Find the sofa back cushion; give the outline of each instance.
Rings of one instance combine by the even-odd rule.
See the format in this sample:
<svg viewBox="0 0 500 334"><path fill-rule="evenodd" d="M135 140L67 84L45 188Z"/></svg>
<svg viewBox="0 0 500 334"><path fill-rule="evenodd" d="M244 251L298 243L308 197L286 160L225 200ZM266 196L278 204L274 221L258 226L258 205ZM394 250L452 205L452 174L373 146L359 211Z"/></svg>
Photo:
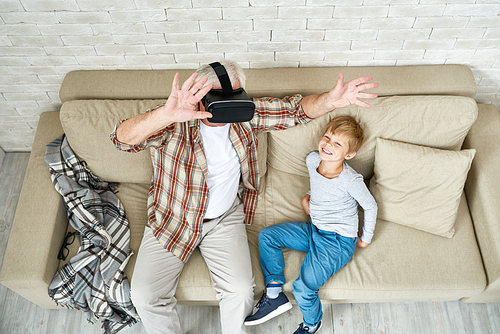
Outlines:
<svg viewBox="0 0 500 334"><path fill-rule="evenodd" d="M149 149L137 153L128 153L117 150L110 139L110 135L118 121L138 115L159 104L165 100L72 100L64 103L61 108L60 115L61 124L71 147L80 160L85 161L92 172L103 180L111 182L151 183L152 171ZM266 172L267 134L263 133L257 136L259 143L258 156L260 173L262 177Z"/></svg>

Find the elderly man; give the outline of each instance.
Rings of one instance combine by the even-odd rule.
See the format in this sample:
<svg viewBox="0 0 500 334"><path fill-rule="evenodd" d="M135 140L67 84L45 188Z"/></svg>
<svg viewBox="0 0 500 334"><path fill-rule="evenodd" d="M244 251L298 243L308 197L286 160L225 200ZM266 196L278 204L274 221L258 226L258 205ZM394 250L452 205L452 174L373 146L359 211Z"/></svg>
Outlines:
<svg viewBox="0 0 500 334"><path fill-rule="evenodd" d="M147 333L182 333L176 309L175 291L181 271L195 248L198 247L210 271L220 308L222 332L228 334L245 333L244 318L252 313L254 281L245 225L252 223L259 187L256 132L280 130L305 122L341 107L353 104L370 107L357 98L373 98L377 95L360 92L378 86L374 83L367 83L372 77L363 77L344 83L341 73L333 90L322 94L306 96L295 95L283 99L269 98L254 98L255 116L247 122L220 124L210 122L211 115L200 101L211 89L220 88L219 79L211 65L203 65L179 89L179 73L174 76L171 94L165 104L140 115L119 122L111 136L113 142L121 151L136 152L148 148L152 150L153 175L148 198L148 222L138 254L131 285L131 298L142 320ZM234 90L244 86L245 78L243 71L235 62L222 61Z"/></svg>

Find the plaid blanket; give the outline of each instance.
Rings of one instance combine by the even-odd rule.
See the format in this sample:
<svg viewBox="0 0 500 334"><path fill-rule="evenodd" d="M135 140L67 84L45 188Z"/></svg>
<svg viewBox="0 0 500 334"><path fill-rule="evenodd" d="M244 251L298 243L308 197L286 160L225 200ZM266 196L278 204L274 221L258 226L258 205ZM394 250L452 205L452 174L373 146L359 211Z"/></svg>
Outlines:
<svg viewBox="0 0 500 334"><path fill-rule="evenodd" d="M80 162L71 149L64 134L46 146L45 162L48 164L54 186L63 197L71 226L78 232L80 243L79 253L57 272L49 287L49 295L59 304L83 311L87 314L87 320L94 324L99 318L104 319L103 327L106 334L118 333L138 322L139 318L131 302L129 283L124 270L132 253L129 247L130 232L129 225L122 204L111 189L112 184L102 181L91 173L84 162Z"/></svg>

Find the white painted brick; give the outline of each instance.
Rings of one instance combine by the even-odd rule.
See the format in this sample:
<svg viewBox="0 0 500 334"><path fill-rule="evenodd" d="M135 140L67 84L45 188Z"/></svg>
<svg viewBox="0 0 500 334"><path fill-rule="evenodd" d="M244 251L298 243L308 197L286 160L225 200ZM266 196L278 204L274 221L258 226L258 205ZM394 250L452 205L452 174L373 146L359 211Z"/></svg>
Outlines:
<svg viewBox="0 0 500 334"><path fill-rule="evenodd" d="M144 44L156 45L166 43L164 34L155 34L133 35L118 35L114 34L113 39L116 44L131 44L129 45Z"/></svg>
<svg viewBox="0 0 500 334"><path fill-rule="evenodd" d="M248 2L250 6L301 6L306 4L306 0L249 0Z"/></svg>
<svg viewBox="0 0 500 334"><path fill-rule="evenodd" d="M46 55L48 56L38 57L27 57L27 58L31 65L38 66L44 66L51 65L55 66L62 65L75 65L79 64L76 61L75 57L71 56L50 56Z"/></svg>
<svg viewBox="0 0 500 334"><path fill-rule="evenodd" d="M235 21L223 20L217 21L200 21L200 31L234 31L251 31L253 26L252 20L239 20Z"/></svg>
<svg viewBox="0 0 500 334"><path fill-rule="evenodd" d="M199 32L200 30L198 21L166 21L162 22L145 22L146 29L148 33L178 33L195 32Z"/></svg>
<svg viewBox="0 0 500 334"><path fill-rule="evenodd" d="M413 60L420 59L424 58L424 50L394 50L396 51L390 50L377 50L375 53L374 59L379 60L393 60L391 59L398 60L404 59L409 60Z"/></svg>
<svg viewBox="0 0 500 334"><path fill-rule="evenodd" d="M426 50L424 58L432 59L435 58L443 58L448 59L450 58L466 60L472 58L475 52L474 50Z"/></svg>
<svg viewBox="0 0 500 334"><path fill-rule="evenodd" d="M256 18L263 19L274 19L278 17L277 12L278 8L269 6L270 7L257 7L235 8L222 8L222 13L223 19L235 20L238 19L252 19Z"/></svg>
<svg viewBox="0 0 500 334"><path fill-rule="evenodd" d="M29 63L25 57L14 57L4 56L2 55L0 58L0 65L11 66L29 66ZM2 50L2 54L3 52L6 48L3 48Z"/></svg>
<svg viewBox="0 0 500 334"><path fill-rule="evenodd" d="M0 25L0 35L8 36L19 35L23 36L40 35L40 32L35 24L2 24L4 25Z"/></svg>
<svg viewBox="0 0 500 334"><path fill-rule="evenodd" d="M283 19L311 18L317 18L315 19L326 18L333 18L333 10L334 6L314 7L288 7L282 6L284 7L278 7L278 18Z"/></svg>
<svg viewBox="0 0 500 334"><path fill-rule="evenodd" d="M414 17L406 17L404 18L378 18L374 19L368 18L362 18L360 25L360 29L407 29L412 28L415 21Z"/></svg>
<svg viewBox="0 0 500 334"><path fill-rule="evenodd" d="M104 68L104 66L100 64L87 65L79 64L77 67L78 70L100 70ZM58 74L65 75L70 72L76 70L75 66L55 66L56 70Z"/></svg>
<svg viewBox="0 0 500 334"><path fill-rule="evenodd" d="M451 2L450 0L420 0L420 4L447 4ZM456 4L473 4L477 1L473 0L453 0L453 3Z"/></svg>
<svg viewBox="0 0 500 334"><path fill-rule="evenodd" d="M298 52L300 44L299 40L294 42L252 42L248 43L248 52L272 52L276 51L287 52Z"/></svg>
<svg viewBox="0 0 500 334"><path fill-rule="evenodd" d="M21 0L23 6L26 11L33 11L37 12L42 11L50 11L59 10L76 11L80 10L80 9L75 0L57 1L59 0Z"/></svg>
<svg viewBox="0 0 500 334"><path fill-rule="evenodd" d="M445 64L445 59L415 59L409 60L403 59L399 60L400 59L396 60L396 66L403 66L424 65L440 65Z"/></svg>
<svg viewBox="0 0 500 334"><path fill-rule="evenodd" d="M138 22L136 23L128 23L96 24L92 24L91 27L94 35L101 35L118 34L122 35L127 34L145 34L146 30L144 22Z"/></svg>
<svg viewBox="0 0 500 334"><path fill-rule="evenodd" d="M415 5L419 3L419 0L364 0L362 5L380 5L385 4L393 6L408 5Z"/></svg>
<svg viewBox="0 0 500 334"><path fill-rule="evenodd" d="M197 46L197 51L201 53L212 52L212 53L225 52L246 52L247 50L247 44L245 43L226 43L228 44L222 43L198 43Z"/></svg>
<svg viewBox="0 0 500 334"><path fill-rule="evenodd" d="M138 9L158 9L179 8L192 8L191 0L135 0L136 5Z"/></svg>
<svg viewBox="0 0 500 334"><path fill-rule="evenodd" d="M205 42L209 43L217 41L217 32L194 32L192 33L166 33L165 36L167 43L181 44L186 43L190 43Z"/></svg>
<svg viewBox="0 0 500 334"><path fill-rule="evenodd" d="M205 8L201 9L192 9L188 10L180 9L171 9L167 10L167 19L170 20L191 21L202 20L217 20L222 19L222 12L221 8Z"/></svg>
<svg viewBox="0 0 500 334"><path fill-rule="evenodd" d="M484 34L484 39L495 39L500 40L500 28L488 28L486 31L485 36ZM500 21L500 18L499 19Z"/></svg>
<svg viewBox="0 0 500 334"><path fill-rule="evenodd" d="M288 31L289 35L291 30L306 30L306 19L288 19L284 20L280 19L272 20L266 20L254 19L254 30L277 30L275 31L283 30Z"/></svg>
<svg viewBox="0 0 500 334"><path fill-rule="evenodd" d="M321 67L346 67L348 62L346 60L342 61L338 60L328 61L321 60L323 61L300 61L299 66L300 68ZM335 82L335 78L332 78L332 86Z"/></svg>
<svg viewBox="0 0 500 334"><path fill-rule="evenodd" d="M438 17L434 18L428 17L417 17L415 23L414 28L462 28L466 27L466 26L469 21L469 17Z"/></svg>
<svg viewBox="0 0 500 334"><path fill-rule="evenodd" d="M217 32L219 42L224 43L235 43L266 42L271 41L271 31L249 31L247 32L243 32L236 34L229 32ZM208 42L205 40L200 40L200 42Z"/></svg>
<svg viewBox="0 0 500 334"><path fill-rule="evenodd" d="M27 12L21 11L23 12L0 13L0 16L6 24L22 24L26 23L47 24L55 24L60 23L56 16L54 12ZM3 0L2 2L2 8L3 6Z"/></svg>
<svg viewBox="0 0 500 334"><path fill-rule="evenodd" d="M347 66L353 66L351 67L358 66L395 66L397 62L396 60L384 60L373 59L369 60L360 60L358 61L354 60L350 60L347 62Z"/></svg>
<svg viewBox="0 0 500 334"><path fill-rule="evenodd" d="M21 106L23 106L25 103L29 105L35 104L37 103L33 101L48 100L49 100L49 96L45 93L4 93L4 97L5 97L7 101L14 101L14 103L10 103L12 107ZM1 106L5 105L2 102ZM7 103L8 107L9 103Z"/></svg>
<svg viewBox="0 0 500 334"><path fill-rule="evenodd" d="M335 6L345 5L354 6L361 6L365 0L336 0L334 3ZM307 3L306 1L307 6L325 6L325 0L307 0Z"/></svg>
<svg viewBox="0 0 500 334"><path fill-rule="evenodd" d="M470 5L458 4L447 4L443 15L460 16L497 16L500 11L500 4L474 4Z"/></svg>
<svg viewBox="0 0 500 334"><path fill-rule="evenodd" d="M53 75L40 75L38 76L41 82L47 84L62 84L62 82L64 78L64 76L63 76L55 74ZM54 98L51 96L48 97L52 100ZM55 73L55 69L54 67L54 71Z"/></svg>
<svg viewBox="0 0 500 334"><path fill-rule="evenodd" d="M454 38L449 40L408 40L404 41L403 49L408 50L431 49L449 50L453 49L456 42Z"/></svg>
<svg viewBox="0 0 500 334"><path fill-rule="evenodd" d="M458 39L454 47L456 49L479 49L498 48L499 44L499 40L493 40L473 39Z"/></svg>
<svg viewBox="0 0 500 334"><path fill-rule="evenodd" d="M164 54L162 55L152 55L136 56L126 55L125 58L127 64L132 65L140 65L147 64L151 65L156 64L156 65L160 64L173 64L175 63L173 54Z"/></svg>
<svg viewBox="0 0 500 334"><path fill-rule="evenodd" d="M356 40L358 41L352 41L351 50L355 51L370 50L398 50L402 49L403 45L403 40L372 40L362 41Z"/></svg>
<svg viewBox="0 0 500 334"><path fill-rule="evenodd" d="M299 62L279 62L271 61L273 62L268 62L262 61L264 62L249 62L249 66L248 68L256 69L277 68L283 67L286 68L298 68L299 66Z"/></svg>
<svg viewBox="0 0 500 334"><path fill-rule="evenodd" d="M3 47L1 52L3 57L4 56L15 56L36 55L46 55L46 53L43 48L44 47L18 47L14 46L10 47L8 45L7 47Z"/></svg>
<svg viewBox="0 0 500 334"><path fill-rule="evenodd" d="M0 46L11 46L13 45L10 39L6 36L0 36Z"/></svg>
<svg viewBox="0 0 500 334"><path fill-rule="evenodd" d="M57 19L64 24L78 24L99 23L107 23L112 22L109 12L76 12L64 11L62 12L56 12Z"/></svg>
<svg viewBox="0 0 500 334"><path fill-rule="evenodd" d="M382 40L395 40L393 39L402 40L427 40L431 33L431 28L427 29L408 29L386 30L379 30L378 34L377 39Z"/></svg>
<svg viewBox="0 0 500 334"><path fill-rule="evenodd" d="M111 35L103 35L99 36L91 35L83 35L79 36L61 36L63 41L64 45L73 46L97 45L106 44L112 44L114 43L113 39Z"/></svg>
<svg viewBox="0 0 500 334"><path fill-rule="evenodd" d="M2 12L16 12L23 11L25 10L21 4L19 0L2 0Z"/></svg>
<svg viewBox="0 0 500 334"><path fill-rule="evenodd" d="M332 16L342 18L370 18L383 17L387 17L389 9L388 5L384 6L335 6L334 15Z"/></svg>
<svg viewBox="0 0 500 334"><path fill-rule="evenodd" d="M52 66L9 66L8 69L11 75L38 75L39 77L42 75L56 75L57 73L54 67Z"/></svg>
<svg viewBox="0 0 500 334"><path fill-rule="evenodd" d="M61 40L60 36L10 36L9 38L12 43L12 45L17 46L38 46L42 47L47 46L62 46L63 44L62 40Z"/></svg>
<svg viewBox="0 0 500 334"><path fill-rule="evenodd" d="M170 43L161 45L146 45L147 54L152 55L172 54L183 53L197 53L196 43L192 43L178 44L174 44Z"/></svg>
<svg viewBox="0 0 500 334"><path fill-rule="evenodd" d="M120 11L110 11L109 14L111 18L112 22L118 23L135 22L151 22L162 21L166 20L166 14L164 10L160 9L156 9L154 10L142 10Z"/></svg>
<svg viewBox="0 0 500 334"><path fill-rule="evenodd" d="M157 65L153 64L152 67L153 70L162 69L176 69L174 70L184 69L193 70L193 73L201 64L199 63L176 63L172 64L165 64Z"/></svg>
<svg viewBox="0 0 500 334"><path fill-rule="evenodd" d="M307 29L318 29L331 30L338 29L342 30L353 29L359 29L361 21L361 18L349 19L334 18L328 19L319 19L311 18L307 20Z"/></svg>
<svg viewBox="0 0 500 334"><path fill-rule="evenodd" d="M335 52L333 51L349 50L351 45L351 41L331 41L313 42L302 41L300 44L300 51L329 51ZM278 51L283 51L282 49Z"/></svg>
<svg viewBox="0 0 500 334"><path fill-rule="evenodd" d="M76 60L78 64L87 65L112 65L110 66L121 65L126 64L124 56L78 56L77 55Z"/></svg>
<svg viewBox="0 0 500 334"><path fill-rule="evenodd" d="M500 19L497 18L499 17L471 17L469 22L467 26L469 28L480 27L485 28L489 27L490 28L500 28Z"/></svg>
<svg viewBox="0 0 500 334"><path fill-rule="evenodd" d="M437 16L438 17L442 16L446 6L443 4L439 5L398 5L390 6L388 17L433 17Z"/></svg>
<svg viewBox="0 0 500 334"><path fill-rule="evenodd" d="M222 53L196 53L192 54L176 54L175 57L176 62L185 63L183 62L190 63L210 63L214 61L224 59L224 54Z"/></svg>
<svg viewBox="0 0 500 334"><path fill-rule="evenodd" d="M37 25L38 28L42 35L72 35L70 36L78 35L93 34L90 24L56 24L54 25Z"/></svg>
<svg viewBox="0 0 500 334"><path fill-rule="evenodd" d="M4 76L0 77L0 85L7 85L11 83L14 84L18 85L27 84L36 84L40 83L40 82L39 78L35 75L29 74L26 74L22 75L15 75ZM8 91L3 91L4 93Z"/></svg>
<svg viewBox="0 0 500 334"><path fill-rule="evenodd" d="M288 31L283 31L280 30L276 31L272 31L272 42L282 42L299 41L304 40L311 41L323 41L325 38L325 31L319 30L297 30L292 33Z"/></svg>
<svg viewBox="0 0 500 334"><path fill-rule="evenodd" d="M118 1L114 0L77 0L78 5L81 11L93 11L97 9L101 11L116 10L133 10L137 9L134 0L122 0Z"/></svg>
<svg viewBox="0 0 500 334"><path fill-rule="evenodd" d="M373 51L338 51L334 52L326 52L325 55L325 61L354 61L358 60L362 61L366 61L370 60L374 58L375 52Z"/></svg>
<svg viewBox="0 0 500 334"><path fill-rule="evenodd" d="M462 38L467 39L482 38L486 30L487 29L481 28L467 28L461 29L449 28L451 29L443 28L435 28L431 34L430 39L439 39Z"/></svg>
<svg viewBox="0 0 500 334"><path fill-rule="evenodd" d="M249 4L248 0L192 0L193 8L203 8L224 7L249 7Z"/></svg>
<svg viewBox="0 0 500 334"><path fill-rule="evenodd" d="M321 61L325 59L325 52L320 51L322 52L276 52L276 53L275 57L276 61L302 61L300 60L309 61Z"/></svg>
<svg viewBox="0 0 500 334"><path fill-rule="evenodd" d="M94 46L98 56L102 56L123 55L135 55L146 54L146 50L144 45L113 45L105 46L102 45L98 46Z"/></svg>
<svg viewBox="0 0 500 334"><path fill-rule="evenodd" d="M365 29L363 30L327 30L325 36L325 40L374 40L377 38L378 30Z"/></svg>
<svg viewBox="0 0 500 334"><path fill-rule="evenodd" d="M275 57L274 52L254 52L250 53L244 52L239 53L233 52L235 53L226 53L225 55L225 59L226 59L238 62L267 62L274 61Z"/></svg>
<svg viewBox="0 0 500 334"><path fill-rule="evenodd" d="M76 54L82 56L93 56L97 55L95 50L94 47L90 46L64 46L52 47L46 46L48 47L44 47L45 50L48 55L61 56L72 56Z"/></svg>
<svg viewBox="0 0 500 334"><path fill-rule="evenodd" d="M493 59L497 60L500 59L500 49L496 48L498 49L490 49L476 50L476 51L473 57L475 59Z"/></svg>

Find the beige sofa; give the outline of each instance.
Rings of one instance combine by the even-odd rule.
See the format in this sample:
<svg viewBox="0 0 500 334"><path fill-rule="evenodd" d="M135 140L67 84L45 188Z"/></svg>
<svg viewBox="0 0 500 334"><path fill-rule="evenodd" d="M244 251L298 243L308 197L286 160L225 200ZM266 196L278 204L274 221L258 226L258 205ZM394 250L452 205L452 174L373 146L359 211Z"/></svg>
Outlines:
<svg viewBox="0 0 500 334"><path fill-rule="evenodd" d="M366 249L357 249L353 260L330 279L321 289L320 298L327 303L360 302L441 301L461 299L466 302L491 302L500 300L500 186L500 115L493 105L477 105L473 99L476 93L476 85L471 70L463 65L432 66L267 69L247 70L247 92L252 96L270 96L283 97L294 93L309 94L327 91L334 85L341 70L348 79L371 74L380 85L374 92L380 94L369 109L349 106L306 124L284 131L259 134L259 159L261 186L255 222L248 231L256 284L256 297L260 296L264 282L258 259L257 236L262 227L283 221L307 219L301 208L300 200L308 189L308 177L305 161L306 154L317 148L317 141L327 121L337 114L350 114L359 118L367 135L367 141L350 164L369 181L373 176L377 137L448 150L473 148L477 151L465 185L465 193L461 198L452 238L442 237L393 222L378 220L372 244ZM108 138L116 122L143 112L168 96L174 70L138 71L73 71L67 75L60 90L61 110L41 115L0 276L1 283L43 308L57 308L46 292L56 269L63 264L56 258L68 228L65 210L60 196L53 187L44 159L45 145L65 132L75 153L88 163L89 168L104 180L120 182L118 196L123 203L131 225L131 248L137 253L146 220L146 201L151 174L149 151L133 154L117 151ZM176 294L179 304L217 304L209 273L197 250L183 271ZM285 249L287 282L285 290L291 298L291 282L296 278L304 253ZM132 277L136 255L127 266L127 276ZM181 80L185 80L192 71L181 70Z"/></svg>

